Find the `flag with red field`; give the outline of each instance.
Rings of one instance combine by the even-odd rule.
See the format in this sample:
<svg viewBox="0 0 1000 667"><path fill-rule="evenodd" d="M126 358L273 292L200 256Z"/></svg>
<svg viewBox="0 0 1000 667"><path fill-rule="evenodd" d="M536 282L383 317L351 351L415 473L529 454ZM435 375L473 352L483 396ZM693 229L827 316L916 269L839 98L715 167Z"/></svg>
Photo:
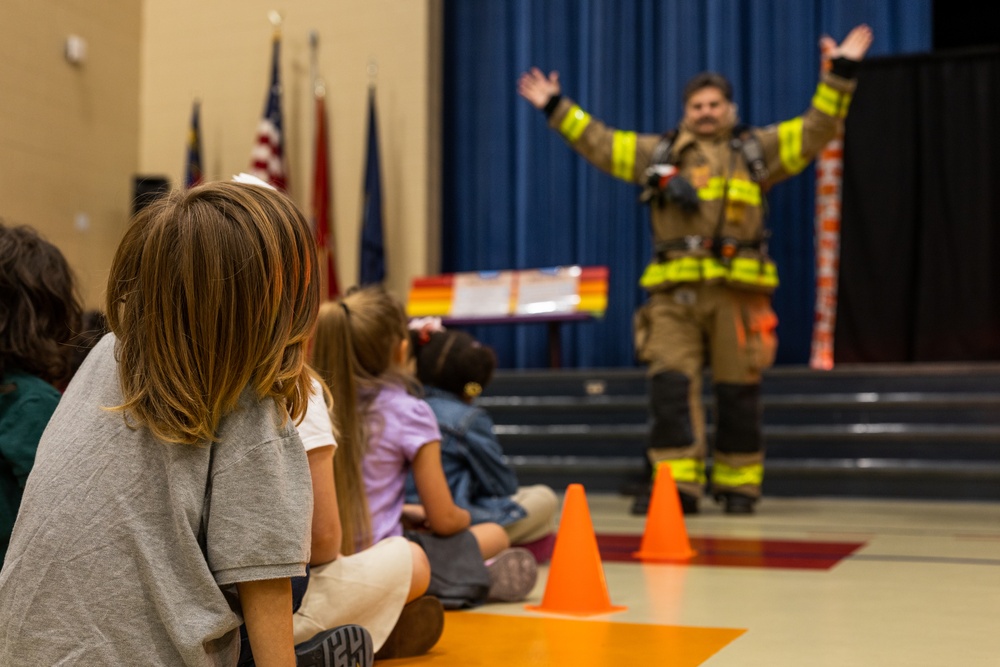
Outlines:
<svg viewBox="0 0 1000 667"><path fill-rule="evenodd" d="M336 299L340 293L336 270L332 217L332 199L330 185L330 172L328 160L328 143L325 101L325 91L320 83L315 86L316 123L315 130L316 142L314 164L314 180L312 209L318 256L320 264L321 284L321 295L326 299Z"/></svg>

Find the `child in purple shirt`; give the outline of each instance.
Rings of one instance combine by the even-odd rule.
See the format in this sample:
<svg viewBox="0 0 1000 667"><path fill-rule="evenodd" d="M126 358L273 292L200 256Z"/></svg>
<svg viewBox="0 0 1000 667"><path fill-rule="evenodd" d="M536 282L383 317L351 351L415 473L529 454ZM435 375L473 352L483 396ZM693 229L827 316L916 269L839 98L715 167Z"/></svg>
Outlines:
<svg viewBox="0 0 1000 667"><path fill-rule="evenodd" d="M341 503L344 550L360 550L387 536L404 534L404 492L407 473L412 472L421 504L407 507L406 526L418 529L405 534L424 548L431 563L431 594L435 593L437 583L464 578L478 579L486 559L485 587L479 600L472 587L451 599L441 596L444 606L470 606L489 599L509 601L523 599L535 584L537 562L525 549L511 549L505 529L494 523L471 524L470 512L455 505L441 464L440 433L433 411L418 395L419 385L406 368L410 358L407 322L403 306L381 287L369 287L352 291L338 302L324 304L320 309L313 351L313 364L332 391L338 446L336 473L338 491L364 502ZM466 571L455 572L471 546L479 555Z"/></svg>
<svg viewBox="0 0 1000 667"><path fill-rule="evenodd" d="M401 492L410 466L426 444L440 442L441 436L436 419L429 405L421 399L411 395L401 384L389 384L381 389L372 401L366 424L369 435L367 451L362 463L362 474L365 484L372 521L372 538L376 542L388 536L404 534L400 518L403 513L404 498ZM484 539L493 541L492 530L485 533Z"/></svg>

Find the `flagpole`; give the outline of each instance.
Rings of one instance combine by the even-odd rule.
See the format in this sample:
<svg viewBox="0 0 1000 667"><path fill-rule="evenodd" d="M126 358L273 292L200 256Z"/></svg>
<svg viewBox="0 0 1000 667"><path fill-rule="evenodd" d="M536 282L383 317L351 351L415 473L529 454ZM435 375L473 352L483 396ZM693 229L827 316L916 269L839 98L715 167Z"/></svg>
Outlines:
<svg viewBox="0 0 1000 667"><path fill-rule="evenodd" d="M309 35L310 51L310 64L315 107L313 129L314 160L312 202L312 212L313 230L317 244L317 255L321 265L320 276L320 289L324 300L339 297L339 285L336 274L335 250L336 246L333 222L328 142L329 132L325 102L326 92L325 82L320 74L318 59L319 35L314 29Z"/></svg>
<svg viewBox="0 0 1000 667"><path fill-rule="evenodd" d="M369 80L369 89L373 91L376 86L378 71L378 64L374 57L370 57L368 62L367 69Z"/></svg>
<svg viewBox="0 0 1000 667"><path fill-rule="evenodd" d="M325 98L326 92L325 83L319 74L318 59L319 37L317 30L313 30L309 32L310 55L310 74L315 98ZM313 140L315 143L316 137L316 124L314 121L313 130Z"/></svg>
<svg viewBox="0 0 1000 667"><path fill-rule="evenodd" d="M317 30L310 30L309 35L310 59L310 76L314 97L314 112L312 130L312 144L316 153L314 157L314 170L312 200L312 220L314 236L317 242L317 253L320 264L320 293L323 300L328 299L329 289L329 282L328 270L329 254L327 248L319 243L320 235L320 229L323 223L318 217L326 212L320 212L318 205L321 184L319 172L320 150L325 150L318 143L321 118L318 116L323 110L323 99L325 95L325 88L319 78L318 58L319 36Z"/></svg>

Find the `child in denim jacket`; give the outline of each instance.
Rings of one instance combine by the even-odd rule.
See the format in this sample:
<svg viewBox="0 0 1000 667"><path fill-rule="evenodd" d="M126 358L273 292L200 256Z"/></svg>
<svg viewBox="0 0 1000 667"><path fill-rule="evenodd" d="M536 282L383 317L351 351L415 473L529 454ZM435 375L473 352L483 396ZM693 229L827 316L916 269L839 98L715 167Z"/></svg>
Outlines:
<svg viewBox="0 0 1000 667"><path fill-rule="evenodd" d="M557 498L552 489L545 485L519 486L515 471L505 462L501 446L494 433L493 421L485 410L472 404L490 381L496 365L494 350L482 345L466 332L447 330L431 331L425 329L411 333L417 376L425 388L425 399L435 413L441 433L441 450L442 464L455 504L470 511L472 523L494 522L504 527L512 544L530 549L541 562L549 558L554 540ZM418 502L411 478L408 482L407 502Z"/></svg>

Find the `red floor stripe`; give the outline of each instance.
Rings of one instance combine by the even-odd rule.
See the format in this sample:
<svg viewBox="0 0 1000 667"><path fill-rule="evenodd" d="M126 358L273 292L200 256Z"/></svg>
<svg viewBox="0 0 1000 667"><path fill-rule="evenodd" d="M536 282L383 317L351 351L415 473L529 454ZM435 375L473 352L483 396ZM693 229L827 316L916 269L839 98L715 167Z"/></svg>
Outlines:
<svg viewBox="0 0 1000 667"><path fill-rule="evenodd" d="M865 543L845 542L815 542L780 540L747 540L726 538L690 537L690 545L698 554L687 563L695 565L827 570L861 547ZM602 560L613 562L641 562L631 554L639 549L642 535L598 534L597 541Z"/></svg>

